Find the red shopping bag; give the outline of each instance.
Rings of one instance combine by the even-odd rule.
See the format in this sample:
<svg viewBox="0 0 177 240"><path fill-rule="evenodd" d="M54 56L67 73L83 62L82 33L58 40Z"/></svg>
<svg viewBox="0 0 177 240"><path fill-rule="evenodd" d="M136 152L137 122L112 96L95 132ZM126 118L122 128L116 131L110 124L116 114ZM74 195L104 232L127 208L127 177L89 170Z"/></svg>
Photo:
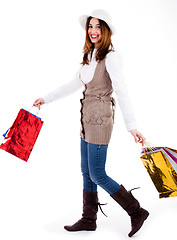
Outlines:
<svg viewBox="0 0 177 240"><path fill-rule="evenodd" d="M43 121L38 117L28 111L21 109L18 114L13 124L4 136L5 136L4 141L0 146L0 148L27 162L32 150L37 138L43 124Z"/></svg>

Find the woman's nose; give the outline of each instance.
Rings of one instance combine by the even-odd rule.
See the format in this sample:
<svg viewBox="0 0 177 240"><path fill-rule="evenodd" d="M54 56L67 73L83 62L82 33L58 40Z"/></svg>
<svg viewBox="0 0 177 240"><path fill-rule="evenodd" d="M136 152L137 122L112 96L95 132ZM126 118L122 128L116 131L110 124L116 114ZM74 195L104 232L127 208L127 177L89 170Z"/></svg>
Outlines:
<svg viewBox="0 0 177 240"><path fill-rule="evenodd" d="M97 29L96 28L92 28L92 32L91 30L92 33L97 33Z"/></svg>

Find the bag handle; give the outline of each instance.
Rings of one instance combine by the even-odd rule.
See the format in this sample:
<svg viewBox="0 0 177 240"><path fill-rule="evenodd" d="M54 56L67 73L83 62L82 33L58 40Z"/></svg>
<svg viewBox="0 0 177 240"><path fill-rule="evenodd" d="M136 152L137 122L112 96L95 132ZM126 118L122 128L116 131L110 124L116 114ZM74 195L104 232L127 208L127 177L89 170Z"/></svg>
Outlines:
<svg viewBox="0 0 177 240"><path fill-rule="evenodd" d="M147 155L147 153L145 149L147 148L151 153L154 153L154 151L152 147L147 143L149 142L145 142L143 147L142 148L145 155ZM144 146L145 146L145 147L144 148Z"/></svg>
<svg viewBox="0 0 177 240"><path fill-rule="evenodd" d="M33 104L28 110L30 113L33 107L33 110L35 106ZM38 115L40 110L41 109L37 108L38 109L36 115Z"/></svg>
<svg viewBox="0 0 177 240"><path fill-rule="evenodd" d="M153 153L154 152L151 146L145 142L145 144L144 144L149 151Z"/></svg>
<svg viewBox="0 0 177 240"><path fill-rule="evenodd" d="M28 111L28 112L36 117L41 120L41 117L38 116L40 109L38 109L36 114L32 113L31 110L34 106L35 107L34 105L30 107Z"/></svg>

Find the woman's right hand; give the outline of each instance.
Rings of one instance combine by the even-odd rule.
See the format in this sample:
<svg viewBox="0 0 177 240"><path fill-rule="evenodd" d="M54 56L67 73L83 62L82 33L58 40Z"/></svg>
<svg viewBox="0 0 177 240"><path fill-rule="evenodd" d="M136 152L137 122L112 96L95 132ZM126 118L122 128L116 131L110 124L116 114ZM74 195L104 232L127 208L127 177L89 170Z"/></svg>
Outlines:
<svg viewBox="0 0 177 240"><path fill-rule="evenodd" d="M33 104L33 106L38 107L36 108L40 109L40 106L44 104L45 104L45 103L43 98L40 98L36 100Z"/></svg>

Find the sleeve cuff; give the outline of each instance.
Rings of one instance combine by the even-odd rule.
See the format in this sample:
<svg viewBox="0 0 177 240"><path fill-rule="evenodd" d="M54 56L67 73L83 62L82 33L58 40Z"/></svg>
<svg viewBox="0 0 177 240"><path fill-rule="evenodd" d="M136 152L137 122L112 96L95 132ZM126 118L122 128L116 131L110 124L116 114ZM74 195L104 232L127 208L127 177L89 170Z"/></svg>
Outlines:
<svg viewBox="0 0 177 240"><path fill-rule="evenodd" d="M52 97L48 96L44 96L43 99L45 103L46 104L47 104L53 101Z"/></svg>
<svg viewBox="0 0 177 240"><path fill-rule="evenodd" d="M137 129L136 122L134 121L132 122L130 122L126 124L127 131L134 130L132 129Z"/></svg>

